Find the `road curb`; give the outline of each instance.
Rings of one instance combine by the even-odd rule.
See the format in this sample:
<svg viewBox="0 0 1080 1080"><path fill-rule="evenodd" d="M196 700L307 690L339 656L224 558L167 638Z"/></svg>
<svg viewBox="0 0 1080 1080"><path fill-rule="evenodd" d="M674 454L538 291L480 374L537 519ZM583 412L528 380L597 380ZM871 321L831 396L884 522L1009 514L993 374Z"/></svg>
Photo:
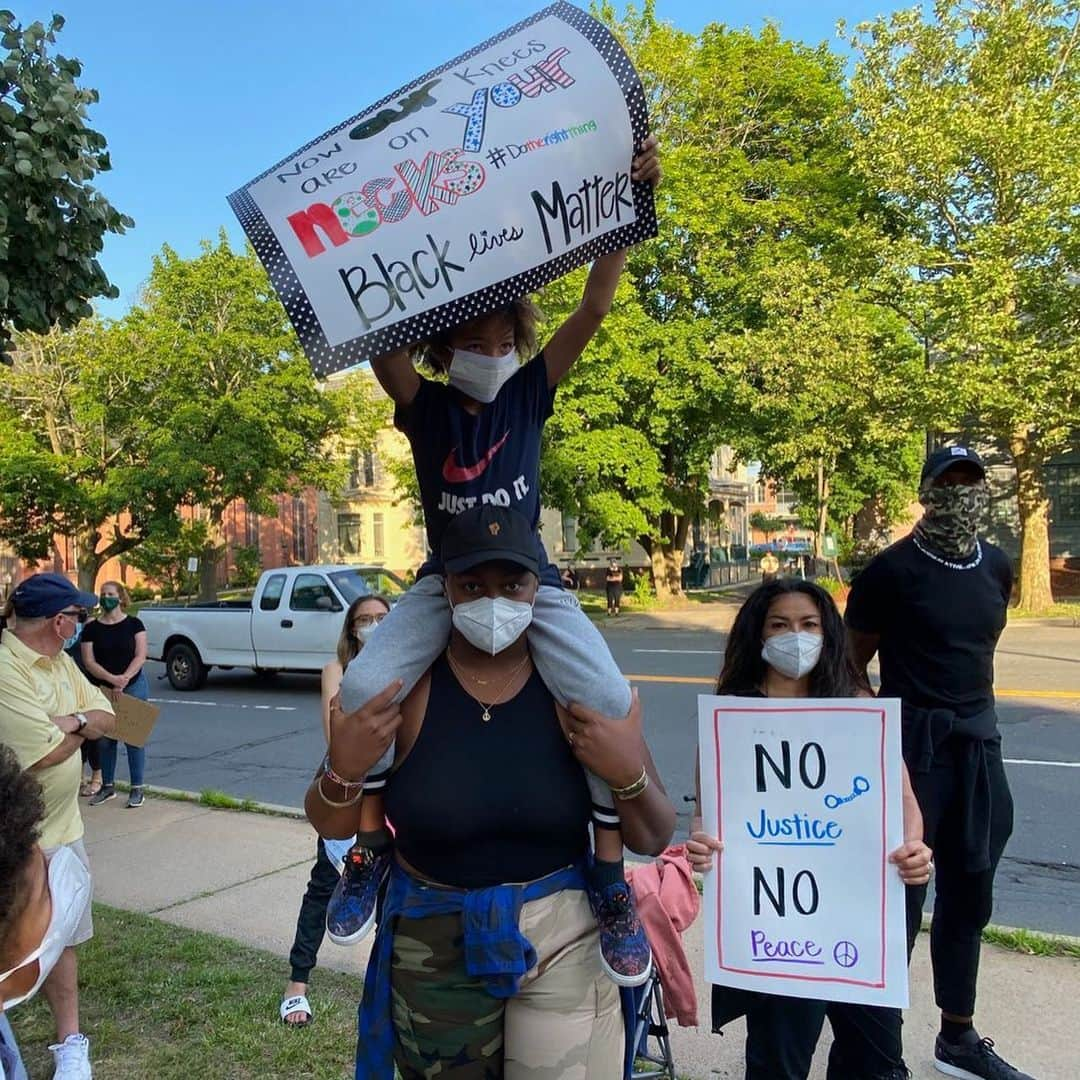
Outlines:
<svg viewBox="0 0 1080 1080"><path fill-rule="evenodd" d="M300 807L264 803L254 800L240 800L230 796L224 796L229 802L218 803L204 799L204 793L187 790L148 785L144 785L143 790L148 797L155 797L197 804L209 809L256 814L306 820L305 811ZM115 787L121 791L130 791L130 785L117 780Z"/></svg>
<svg viewBox="0 0 1080 1080"><path fill-rule="evenodd" d="M148 796L192 803L209 809L230 812L251 813L306 821L306 815L302 808L247 800L246 804L236 799L236 805L213 805L204 801L202 793L186 790L152 786L144 786L144 792ZM1080 937L1070 935L995 924L990 924L985 928L986 932L1001 934L1024 934L1047 942L1080 948ZM928 932L930 925L930 915L923 914L922 932ZM631 856L627 861L643 864L651 861L646 857ZM115 786L120 790L129 790L129 785L118 781ZM700 874L695 873L694 877L700 893L702 879ZM1036 954L1022 953L1037 959L1053 958ZM1010 949L1016 953L1022 950Z"/></svg>

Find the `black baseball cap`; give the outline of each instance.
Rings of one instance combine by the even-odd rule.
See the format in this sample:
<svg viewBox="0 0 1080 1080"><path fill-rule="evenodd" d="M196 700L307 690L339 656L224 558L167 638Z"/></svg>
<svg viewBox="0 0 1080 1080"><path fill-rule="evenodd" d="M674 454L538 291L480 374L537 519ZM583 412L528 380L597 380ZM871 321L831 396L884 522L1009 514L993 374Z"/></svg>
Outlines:
<svg viewBox="0 0 1080 1080"><path fill-rule="evenodd" d="M487 504L464 511L453 518L444 532L440 552L445 571L449 573L461 573L483 563L494 561L505 561L519 565L539 576L538 543L535 532L525 516L513 509Z"/></svg>
<svg viewBox="0 0 1080 1080"><path fill-rule="evenodd" d="M950 467L960 463L966 463L975 467L984 478L985 468L979 456L968 447L957 445L956 446L942 447L932 452L926 459L921 474L920 483L924 484L935 479Z"/></svg>
<svg viewBox="0 0 1080 1080"><path fill-rule="evenodd" d="M80 591L63 575L49 572L35 574L20 582L13 592L11 598L15 614L27 618L50 617L70 607L93 609L97 604L98 598L93 594Z"/></svg>

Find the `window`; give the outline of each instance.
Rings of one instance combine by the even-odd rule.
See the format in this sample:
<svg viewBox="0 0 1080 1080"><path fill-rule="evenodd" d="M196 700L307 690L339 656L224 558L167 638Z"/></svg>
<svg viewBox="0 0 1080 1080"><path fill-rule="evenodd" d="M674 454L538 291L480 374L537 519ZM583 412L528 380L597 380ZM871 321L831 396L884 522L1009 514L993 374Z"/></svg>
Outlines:
<svg viewBox="0 0 1080 1080"><path fill-rule="evenodd" d="M300 497L294 497L292 501L292 553L293 561L300 564L308 562L308 544L307 505Z"/></svg>
<svg viewBox="0 0 1080 1080"><path fill-rule="evenodd" d="M1045 470L1046 483L1051 505L1051 518L1055 525L1080 524L1080 464L1059 464L1047 466Z"/></svg>
<svg viewBox="0 0 1080 1080"><path fill-rule="evenodd" d="M373 487L375 484L375 461L373 452L369 451L365 451L363 457L363 479L365 487Z"/></svg>
<svg viewBox="0 0 1080 1080"><path fill-rule="evenodd" d="M359 452L354 450L350 455L349 463L350 467L347 487L352 490L360 488L360 473L359 469L360 463L360 457Z"/></svg>
<svg viewBox="0 0 1080 1080"><path fill-rule="evenodd" d="M382 513L373 513L373 557L380 558L384 556L384 522Z"/></svg>
<svg viewBox="0 0 1080 1080"><path fill-rule="evenodd" d="M362 548L362 515L355 513L340 513L337 518L337 525L338 543L340 551L343 556L360 556Z"/></svg>
<svg viewBox="0 0 1080 1080"><path fill-rule="evenodd" d="M260 609L266 611L276 610L279 606L286 578L284 574L274 574L267 581L260 599Z"/></svg>
<svg viewBox="0 0 1080 1080"><path fill-rule="evenodd" d="M303 573L297 575L290 600L290 609L294 611L341 611L342 607L325 578L317 574Z"/></svg>
<svg viewBox="0 0 1080 1080"><path fill-rule="evenodd" d="M565 553L575 553L578 547L577 534L577 520L574 516L562 514L562 548Z"/></svg>

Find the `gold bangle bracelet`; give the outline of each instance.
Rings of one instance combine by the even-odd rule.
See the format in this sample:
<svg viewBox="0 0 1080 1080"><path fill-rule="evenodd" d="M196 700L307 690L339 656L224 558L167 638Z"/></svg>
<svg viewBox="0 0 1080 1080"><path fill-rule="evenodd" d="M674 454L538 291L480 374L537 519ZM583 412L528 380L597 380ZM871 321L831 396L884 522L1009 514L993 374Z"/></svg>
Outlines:
<svg viewBox="0 0 1080 1080"><path fill-rule="evenodd" d="M317 793L324 804L335 809L341 809L351 807L357 804L363 798L363 789L361 788L356 795L344 801L335 801L328 798L323 791L322 786L322 781L323 777L321 774L316 782Z"/></svg>
<svg viewBox="0 0 1080 1080"><path fill-rule="evenodd" d="M621 788L611 788L614 797L622 801L627 801L636 798L647 788L649 781L646 767L643 766L640 776L631 784Z"/></svg>

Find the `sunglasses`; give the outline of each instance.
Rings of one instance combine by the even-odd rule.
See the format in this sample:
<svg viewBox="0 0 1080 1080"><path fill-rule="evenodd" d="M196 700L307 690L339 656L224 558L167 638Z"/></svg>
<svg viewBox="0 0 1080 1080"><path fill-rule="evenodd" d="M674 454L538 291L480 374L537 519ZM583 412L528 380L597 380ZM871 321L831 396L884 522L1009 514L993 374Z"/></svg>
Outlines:
<svg viewBox="0 0 1080 1080"><path fill-rule="evenodd" d="M74 619L80 623L85 623L88 618L88 613L86 609L78 609L74 610L64 610L57 613L59 615Z"/></svg>

